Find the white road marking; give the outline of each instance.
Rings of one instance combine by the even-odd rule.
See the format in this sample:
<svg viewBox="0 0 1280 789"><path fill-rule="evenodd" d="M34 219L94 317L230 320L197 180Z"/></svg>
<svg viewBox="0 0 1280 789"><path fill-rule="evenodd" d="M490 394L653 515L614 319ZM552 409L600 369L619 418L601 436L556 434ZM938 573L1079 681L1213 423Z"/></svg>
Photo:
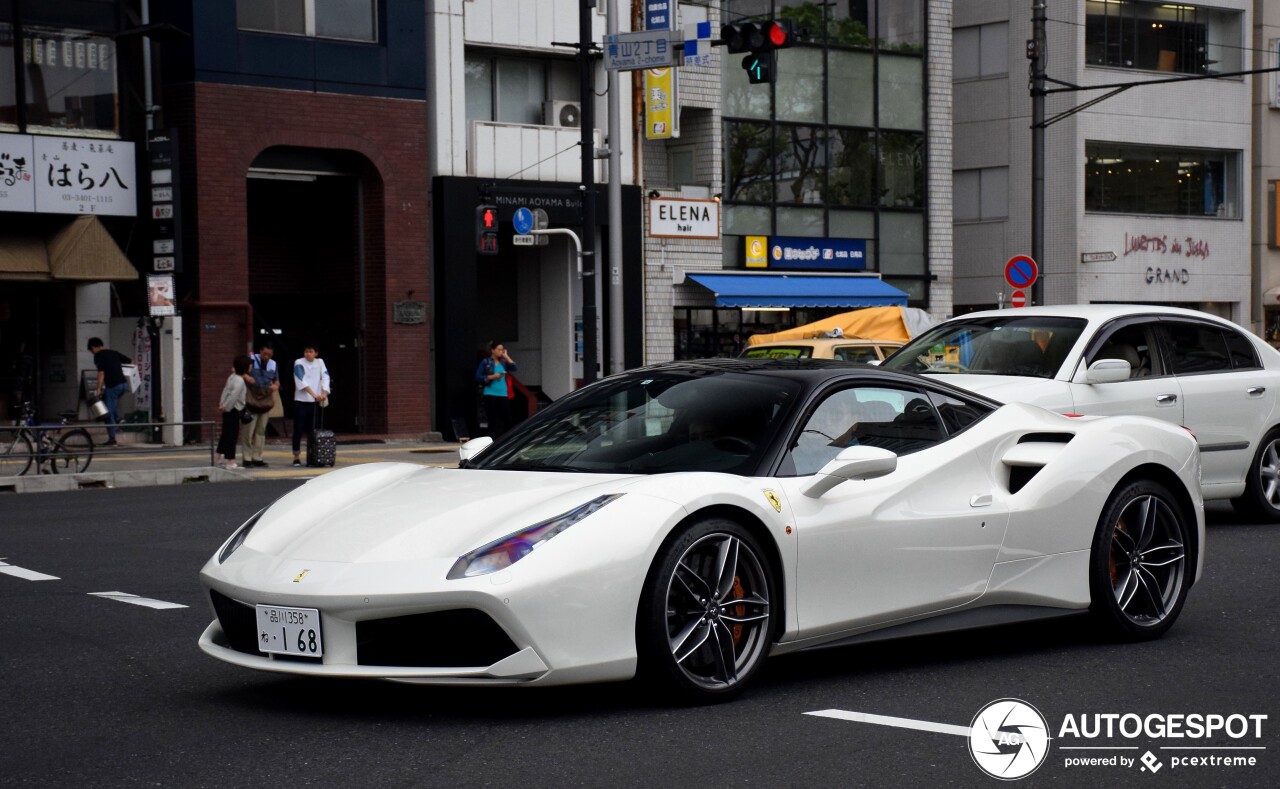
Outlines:
<svg viewBox="0 0 1280 789"><path fill-rule="evenodd" d="M8 575L30 581L37 581L60 580L59 577L46 574L20 567L10 565L2 559L0 559L0 574Z"/></svg>
<svg viewBox="0 0 1280 789"><path fill-rule="evenodd" d="M835 709L802 713L808 715L888 726L969 737L971 732L970 727L865 713Z"/></svg>
<svg viewBox="0 0 1280 789"><path fill-rule="evenodd" d="M139 596L118 591L89 593L91 595L155 609L176 609L187 608L188 606Z"/></svg>

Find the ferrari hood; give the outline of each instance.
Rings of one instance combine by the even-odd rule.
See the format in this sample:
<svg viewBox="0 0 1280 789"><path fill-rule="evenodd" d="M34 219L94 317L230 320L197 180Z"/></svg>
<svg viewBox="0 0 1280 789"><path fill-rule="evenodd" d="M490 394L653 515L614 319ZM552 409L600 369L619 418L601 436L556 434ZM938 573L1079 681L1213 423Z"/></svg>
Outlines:
<svg viewBox="0 0 1280 789"><path fill-rule="evenodd" d="M550 472L544 473L432 468L413 464L377 463L338 470L315 479L277 501L262 516L245 541L245 547L268 556L315 561L350 562L406 561L440 557L454 558L499 537L566 512L601 495L618 492L636 478L631 476Z"/></svg>
<svg viewBox="0 0 1280 789"><path fill-rule="evenodd" d="M1074 409L1074 402L1068 384L1062 381L1034 377L993 375L951 374L925 374L931 378L978 393L1003 403L1028 403L1053 411L1068 412Z"/></svg>

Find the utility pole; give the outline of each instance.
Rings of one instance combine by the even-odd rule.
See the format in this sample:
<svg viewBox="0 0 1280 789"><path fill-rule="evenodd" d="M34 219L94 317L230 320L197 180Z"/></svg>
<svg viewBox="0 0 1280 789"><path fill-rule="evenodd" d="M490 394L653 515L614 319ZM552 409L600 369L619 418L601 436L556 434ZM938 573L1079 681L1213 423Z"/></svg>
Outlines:
<svg viewBox="0 0 1280 789"><path fill-rule="evenodd" d="M617 70L607 70L607 120L609 179L607 191L609 240L607 265L609 272L607 287L609 302L610 347L608 374L621 373L625 367L624 362L622 260L621 158L621 138L619 96L619 76ZM618 0L607 0L607 13L606 32L611 36L619 30Z"/></svg>
<svg viewBox="0 0 1280 789"><path fill-rule="evenodd" d="M592 11L596 0L579 0L579 38L578 51L580 77L581 125L581 181L583 250L582 303L583 337L583 384L589 384L597 380L597 359L596 234L594 167L595 162L593 69L591 59L593 43L592 24Z"/></svg>
<svg viewBox="0 0 1280 789"><path fill-rule="evenodd" d="M1046 46L1046 0L1032 0L1032 38L1027 43L1027 56L1030 60L1030 88L1032 103L1032 210L1031 255L1039 269L1040 275L1032 285L1031 302L1034 306L1043 304L1044 281L1047 265L1044 255L1045 166L1045 70L1047 57Z"/></svg>

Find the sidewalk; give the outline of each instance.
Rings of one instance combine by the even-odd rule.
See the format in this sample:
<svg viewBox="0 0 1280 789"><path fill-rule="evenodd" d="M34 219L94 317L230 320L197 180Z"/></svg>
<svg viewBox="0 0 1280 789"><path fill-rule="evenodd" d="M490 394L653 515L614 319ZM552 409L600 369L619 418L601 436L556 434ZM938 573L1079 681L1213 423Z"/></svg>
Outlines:
<svg viewBox="0 0 1280 789"><path fill-rule="evenodd" d="M130 443L111 448L97 447L87 471L80 474L35 474L33 469L21 477L0 477L0 493L45 492L97 488L132 487L214 482L245 482L260 479L308 479L336 469L363 463L393 461L443 467L456 466L459 460L457 443L352 434L339 436L336 465L332 468L293 467L289 440L268 442L264 456L267 467L225 469L212 466L209 444L175 447ZM238 455L237 464L244 459Z"/></svg>

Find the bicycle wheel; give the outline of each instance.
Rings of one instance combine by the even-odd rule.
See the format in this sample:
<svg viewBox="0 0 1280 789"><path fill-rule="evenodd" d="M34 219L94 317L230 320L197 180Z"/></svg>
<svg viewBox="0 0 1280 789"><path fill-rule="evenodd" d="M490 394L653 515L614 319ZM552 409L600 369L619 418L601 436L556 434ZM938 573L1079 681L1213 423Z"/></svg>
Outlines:
<svg viewBox="0 0 1280 789"><path fill-rule="evenodd" d="M54 453L51 459L51 465L53 473L79 473L87 470L93 456L93 442L87 431L80 429L74 429L61 434L54 444Z"/></svg>
<svg viewBox="0 0 1280 789"><path fill-rule="evenodd" d="M20 476L26 473L31 464L33 456L33 449L30 441L24 433L16 432L11 434L7 432L0 433L0 477L11 476Z"/></svg>

